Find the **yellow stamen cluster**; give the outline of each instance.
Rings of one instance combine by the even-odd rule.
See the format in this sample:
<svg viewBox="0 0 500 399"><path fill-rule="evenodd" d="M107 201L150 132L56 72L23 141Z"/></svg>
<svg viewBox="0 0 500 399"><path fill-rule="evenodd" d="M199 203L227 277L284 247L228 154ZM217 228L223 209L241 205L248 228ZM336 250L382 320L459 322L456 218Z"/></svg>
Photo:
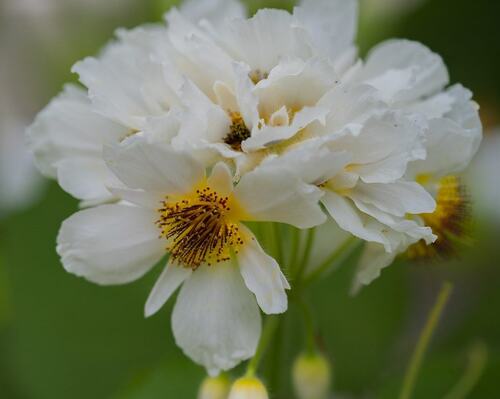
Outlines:
<svg viewBox="0 0 500 399"><path fill-rule="evenodd" d="M220 196L209 187L204 187L193 194L182 198L172 203L167 199L160 210L160 219L157 223L161 230L161 237L166 238L169 242L167 249L171 254L172 258L181 265L195 270L203 264L210 266L214 264L229 260L232 252L237 253L244 242L238 224L231 222L228 216L231 211L231 198Z"/></svg>
<svg viewBox="0 0 500 399"><path fill-rule="evenodd" d="M247 127L243 118L240 113L236 112L230 112L230 116L232 121L228 135L225 137L224 142L232 148L237 151L241 151L241 143L247 139L251 136L251 132Z"/></svg>
<svg viewBox="0 0 500 399"><path fill-rule="evenodd" d="M410 247L408 254L411 258L429 258L439 256L451 256L455 254L456 250L455 244L466 235L467 227L467 223L470 217L470 203L464 186L459 177L455 176L448 176L443 178L439 181L437 195L436 199L437 205L436 209L433 213L420 215L424 221L425 225L431 227L434 233L438 238L434 244L426 246L425 242L419 242Z"/></svg>

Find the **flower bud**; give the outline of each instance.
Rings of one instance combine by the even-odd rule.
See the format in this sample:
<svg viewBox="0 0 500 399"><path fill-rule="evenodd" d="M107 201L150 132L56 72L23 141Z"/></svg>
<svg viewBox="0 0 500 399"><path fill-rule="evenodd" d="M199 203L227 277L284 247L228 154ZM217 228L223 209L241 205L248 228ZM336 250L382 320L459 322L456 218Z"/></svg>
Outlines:
<svg viewBox="0 0 500 399"><path fill-rule="evenodd" d="M317 354L303 354L296 359L293 368L293 382L296 394L299 399L325 399L328 395L331 382L331 368L329 362L324 356Z"/></svg>
<svg viewBox="0 0 500 399"><path fill-rule="evenodd" d="M229 379L226 376L222 375L215 378L211 378L207 377L203 382L200 388L198 395L198 399L227 399L230 387Z"/></svg>
<svg viewBox="0 0 500 399"><path fill-rule="evenodd" d="M258 378L245 377L238 380L234 383L232 387L229 395L229 399L269 399L268 394L266 389L262 382Z"/></svg>

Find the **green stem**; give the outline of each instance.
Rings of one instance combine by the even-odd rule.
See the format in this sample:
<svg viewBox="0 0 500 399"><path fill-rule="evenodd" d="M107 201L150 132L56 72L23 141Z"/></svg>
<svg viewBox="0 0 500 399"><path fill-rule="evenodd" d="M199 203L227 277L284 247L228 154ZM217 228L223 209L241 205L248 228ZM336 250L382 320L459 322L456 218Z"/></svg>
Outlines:
<svg viewBox="0 0 500 399"><path fill-rule="evenodd" d="M279 392L280 381L281 377L281 360L284 340L283 339L284 328L283 323L285 321L281 317L275 330L272 346L269 348L268 361L268 370L267 368L268 376L268 387L270 392Z"/></svg>
<svg viewBox="0 0 500 399"><path fill-rule="evenodd" d="M451 283L445 282L442 287L420 336L418 342L407 369L403 382L402 390L400 395L400 399L411 399L414 391L418 375L420 370L432 336L441 317L443 311L449 299L453 287Z"/></svg>
<svg viewBox="0 0 500 399"><path fill-rule="evenodd" d="M488 353L487 348L483 343L479 342L472 346L469 352L469 356L468 365L461 379L445 397L444 399L467 399L471 393L483 374L488 360Z"/></svg>
<svg viewBox="0 0 500 399"><path fill-rule="evenodd" d="M298 264L299 256L301 232L299 229L292 227L292 232L291 230L292 239L289 263L290 276L294 276L296 273L296 269Z"/></svg>
<svg viewBox="0 0 500 399"><path fill-rule="evenodd" d="M262 225L263 231L263 233L265 245L266 248L272 256L276 259L278 258L278 252L279 252L276 239L274 225L273 223L266 223Z"/></svg>
<svg viewBox="0 0 500 399"><path fill-rule="evenodd" d="M303 298L297 298L297 303L301 311L303 317L305 333L306 347L308 353L313 354L316 348L314 329L314 323L312 313L310 308Z"/></svg>
<svg viewBox="0 0 500 399"><path fill-rule="evenodd" d="M340 263L344 260L361 245L364 243L353 236L351 236L338 248L318 267L313 271L306 276L304 280L304 285L308 285L324 274L332 265Z"/></svg>
<svg viewBox="0 0 500 399"><path fill-rule="evenodd" d="M283 249L282 245L283 241L282 239L281 232L279 224L275 223L271 223L273 234L275 244L276 258L277 262L281 265L283 264Z"/></svg>
<svg viewBox="0 0 500 399"><path fill-rule="evenodd" d="M280 318L279 316L268 316L266 320L265 324L256 353L253 357L248 364L246 373L246 377L254 377L257 371L261 361L267 348L272 340L277 327L278 327Z"/></svg>
<svg viewBox="0 0 500 399"><path fill-rule="evenodd" d="M313 228L308 231L304 251L299 265L296 274L294 278L296 285L300 286L302 278L306 269L308 265L311 254L313 247L314 242L317 229Z"/></svg>

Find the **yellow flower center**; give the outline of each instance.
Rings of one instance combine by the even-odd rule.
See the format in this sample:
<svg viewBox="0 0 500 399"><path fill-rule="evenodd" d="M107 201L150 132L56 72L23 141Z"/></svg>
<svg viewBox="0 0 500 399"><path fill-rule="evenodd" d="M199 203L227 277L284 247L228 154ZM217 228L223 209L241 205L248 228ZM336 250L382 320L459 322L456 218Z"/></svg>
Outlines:
<svg viewBox="0 0 500 399"><path fill-rule="evenodd" d="M224 138L224 142L230 146L236 151L241 151L241 143L247 139L251 136L251 132L247 127L240 113L236 112L231 112L230 115L232 122L228 135Z"/></svg>
<svg viewBox="0 0 500 399"><path fill-rule="evenodd" d="M460 178L456 176L446 176L438 182L436 201L437 205L436 209L433 213L420 215L426 226L430 226L439 239L433 244L428 246L423 242L418 242L409 248L408 255L412 258L428 258L438 256L452 256L456 251L456 243L460 241L466 235L467 229L467 223L470 217L470 203L467 196L465 188ZM430 181L429 176L421 176L418 180L421 184L428 185Z"/></svg>
<svg viewBox="0 0 500 399"><path fill-rule="evenodd" d="M161 237L166 238L169 242L167 249L175 261L185 267L196 269L203 264L210 266L230 259L232 253L237 254L244 241L243 235L239 228L238 217L243 214L235 199L232 195L222 196L205 184L190 194L177 198L168 197L163 204L163 208L159 210L160 218L157 223L161 230Z"/></svg>

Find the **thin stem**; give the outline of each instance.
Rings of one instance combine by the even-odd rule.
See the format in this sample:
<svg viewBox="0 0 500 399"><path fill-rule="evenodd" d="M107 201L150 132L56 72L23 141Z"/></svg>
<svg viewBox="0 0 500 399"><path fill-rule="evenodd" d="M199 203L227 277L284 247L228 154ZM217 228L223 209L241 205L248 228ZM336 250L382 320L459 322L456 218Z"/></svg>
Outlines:
<svg viewBox="0 0 500 399"><path fill-rule="evenodd" d="M272 227L274 239L276 255L278 263L281 265L283 264L283 250L282 245L283 241L282 239L281 232L279 224L275 223L270 224Z"/></svg>
<svg viewBox="0 0 500 399"><path fill-rule="evenodd" d="M296 272L297 264L298 266L299 256L301 232L300 230L296 228L292 228L292 240L289 263L290 276L294 276Z"/></svg>
<svg viewBox="0 0 500 399"><path fill-rule="evenodd" d="M303 298L297 298L297 303L301 311L303 317L305 333L305 336L307 352L311 354L315 352L316 344L315 345L314 323L311 309L310 308Z"/></svg>
<svg viewBox="0 0 500 399"><path fill-rule="evenodd" d="M264 237L264 241L268 250L269 250L271 255L276 259L278 258L278 252L279 252L275 235L274 227L274 223L265 223L263 226Z"/></svg>
<svg viewBox="0 0 500 399"><path fill-rule="evenodd" d="M410 399L413 395L418 375L420 370L432 336L435 330L451 294L453 286L450 282L445 282L442 287L420 336L418 342L407 369L403 382L402 390L400 395L400 399Z"/></svg>
<svg viewBox="0 0 500 399"><path fill-rule="evenodd" d="M449 393L446 395L444 399L467 399L482 376L488 360L488 351L486 346L481 341L472 346L469 352L469 358L467 367L462 377Z"/></svg>
<svg viewBox="0 0 500 399"><path fill-rule="evenodd" d="M280 319L274 333L273 344L269 349L268 372L268 387L271 392L278 392L280 383L281 375L281 368L280 366L284 341L283 338L284 328L283 323L284 321L281 317Z"/></svg>
<svg viewBox="0 0 500 399"><path fill-rule="evenodd" d="M251 377L255 376L261 361L266 350L268 346L273 339L274 333L279 324L280 316L268 316L266 320L265 324L260 340L256 353L253 357L248 364L246 374L247 377Z"/></svg>
<svg viewBox="0 0 500 399"><path fill-rule="evenodd" d="M354 236L351 236L339 247L318 267L313 271L306 276L304 280L304 285L308 285L315 280L320 277L333 265L343 261L363 243Z"/></svg>
<svg viewBox="0 0 500 399"><path fill-rule="evenodd" d="M305 271L308 265L312 250L315 238L316 233L316 229L314 227L308 231L304 251L294 279L297 285L301 285L301 281Z"/></svg>

